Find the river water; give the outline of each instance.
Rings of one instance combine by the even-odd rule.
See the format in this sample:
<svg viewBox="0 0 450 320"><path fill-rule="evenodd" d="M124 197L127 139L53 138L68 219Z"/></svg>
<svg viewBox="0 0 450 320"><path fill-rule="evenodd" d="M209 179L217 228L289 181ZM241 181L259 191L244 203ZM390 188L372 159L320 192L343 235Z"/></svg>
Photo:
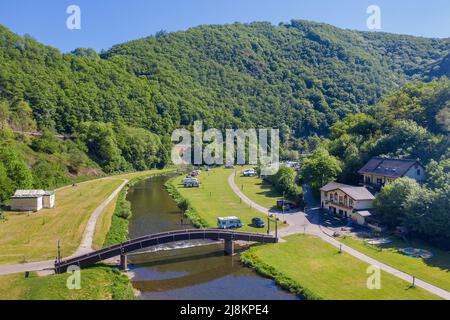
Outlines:
<svg viewBox="0 0 450 320"><path fill-rule="evenodd" d="M297 299L296 296L282 290L277 287L274 281L260 277L252 270L241 265L238 255L231 257L223 254L223 244L199 242L197 243L176 243L157 248L152 248L153 252L140 253L130 257L130 268L134 275L132 282L133 286L141 292L140 299L156 300L160 299L169 300L173 299L196 300L221 299L226 300L275 300L279 299L286 300ZM158 176L140 182L130 189L127 197L132 206L133 216L130 222L130 237L133 238L154 233L166 231L193 228L182 216L180 211L170 196L163 187L169 176Z"/></svg>

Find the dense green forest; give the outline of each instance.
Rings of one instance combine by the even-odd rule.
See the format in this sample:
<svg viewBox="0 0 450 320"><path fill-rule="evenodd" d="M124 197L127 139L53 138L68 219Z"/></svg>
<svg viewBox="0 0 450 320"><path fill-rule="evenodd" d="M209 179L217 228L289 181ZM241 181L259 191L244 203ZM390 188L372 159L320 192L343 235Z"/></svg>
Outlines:
<svg viewBox="0 0 450 320"><path fill-rule="evenodd" d="M386 97L375 105L368 108L364 113L352 114L334 124L330 129L330 138L322 139L320 144L304 162L300 173L301 179L317 189L325 183L336 180L354 185L359 182L358 170L373 156L383 156L418 160L426 167L427 179L425 185L420 185L414 180L406 178L399 179L387 185L376 195L375 212L380 221L391 227L403 224L418 235L446 248L450 248L450 154L450 80L443 78L428 83L416 82L408 84L393 94Z"/></svg>
<svg viewBox="0 0 450 320"><path fill-rule="evenodd" d="M160 32L153 36L119 45L99 54L91 49L79 49L67 54L39 43L28 36L21 37L0 25L0 177L1 201L16 187L51 187L66 182L69 177L132 170L142 170L169 163L170 133L179 126L191 126L194 120L203 120L206 127L226 128L247 127L280 127L284 148L300 151L313 148L325 137L334 137L329 153L345 158L339 149L339 126L336 122L349 115L364 111L367 116L386 109L382 123L404 117L402 125L410 128L408 121L417 120L417 130L426 132L440 147L438 123L448 121L448 113L441 112L439 120L421 109L420 102L414 112L423 117L390 114L389 107L409 107L409 102L383 100L382 104L377 104L386 95L412 81L428 82L437 77L450 76L450 39L430 39L388 34L344 30L323 24L296 20L277 26L261 23L202 26L175 33ZM388 148L390 140L381 140L377 145L376 153L394 153ZM356 145L355 154L369 155L364 146ZM44 132L37 139L21 132ZM377 128L376 135L384 135L390 127ZM70 140L60 140L54 133L70 135ZM352 172L345 168L341 174L351 176ZM430 159L437 155L429 154Z"/></svg>

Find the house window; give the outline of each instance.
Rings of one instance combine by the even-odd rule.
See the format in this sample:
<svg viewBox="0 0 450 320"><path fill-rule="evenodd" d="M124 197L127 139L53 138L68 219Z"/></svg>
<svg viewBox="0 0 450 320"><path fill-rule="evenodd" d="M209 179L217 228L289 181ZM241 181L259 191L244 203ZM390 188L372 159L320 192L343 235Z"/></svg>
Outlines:
<svg viewBox="0 0 450 320"><path fill-rule="evenodd" d="M381 178L377 178L377 184L380 185L382 184L382 179Z"/></svg>
<svg viewBox="0 0 450 320"><path fill-rule="evenodd" d="M329 196L330 201L334 200L333 199L333 194L330 193Z"/></svg>
<svg viewBox="0 0 450 320"><path fill-rule="evenodd" d="M417 169L417 175L420 176L421 172L421 170L419 169Z"/></svg>
<svg viewBox="0 0 450 320"><path fill-rule="evenodd" d="M353 199L349 199L349 206L352 207L353 207Z"/></svg>
<svg viewBox="0 0 450 320"><path fill-rule="evenodd" d="M339 203L342 204L343 202L343 197L341 196L339 196Z"/></svg>

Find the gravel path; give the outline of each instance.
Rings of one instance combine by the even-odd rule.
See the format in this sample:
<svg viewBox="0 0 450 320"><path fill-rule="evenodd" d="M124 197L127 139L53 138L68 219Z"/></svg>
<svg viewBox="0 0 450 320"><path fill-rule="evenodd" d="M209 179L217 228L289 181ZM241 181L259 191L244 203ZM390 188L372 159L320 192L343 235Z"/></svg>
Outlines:
<svg viewBox="0 0 450 320"><path fill-rule="evenodd" d="M74 254L67 258L81 255L93 251L92 247L95 230L96 225L99 218L105 209L110 203L119 193L126 185L130 181L124 180L122 184L99 206L94 210L89 219L86 226L80 245ZM20 264L0 265L0 275L4 275L23 272L30 271L39 271L44 270L53 269L54 265L54 260L50 260L46 261L35 262Z"/></svg>

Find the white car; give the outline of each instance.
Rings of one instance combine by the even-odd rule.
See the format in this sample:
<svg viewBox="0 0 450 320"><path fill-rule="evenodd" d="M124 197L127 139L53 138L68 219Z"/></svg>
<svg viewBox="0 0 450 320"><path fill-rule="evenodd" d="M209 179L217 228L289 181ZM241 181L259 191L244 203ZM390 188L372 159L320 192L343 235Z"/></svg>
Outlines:
<svg viewBox="0 0 450 320"><path fill-rule="evenodd" d="M189 188L190 187L199 187L200 185L200 181L199 183L198 179L194 178L185 178L183 181L184 186Z"/></svg>

